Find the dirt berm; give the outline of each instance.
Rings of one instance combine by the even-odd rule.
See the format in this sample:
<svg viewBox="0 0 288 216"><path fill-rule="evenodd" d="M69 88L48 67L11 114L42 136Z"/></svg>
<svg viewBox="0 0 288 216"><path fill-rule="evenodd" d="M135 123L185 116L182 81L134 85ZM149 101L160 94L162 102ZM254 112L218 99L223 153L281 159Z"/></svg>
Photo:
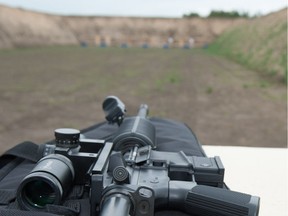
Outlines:
<svg viewBox="0 0 288 216"><path fill-rule="evenodd" d="M64 44L74 44L81 43L98 45L102 42L110 46L119 46L122 44L126 44L130 46L141 46L144 44L155 47L162 47L167 41L169 37L174 37L173 46L183 46L188 43L189 38L193 37L196 46L202 46L211 42L225 30L230 27L245 22L243 19L215 19L193 18L194 19L148 18L114 17L98 17L62 16L41 13L8 7L0 5L0 48L26 47L30 46Z"/></svg>

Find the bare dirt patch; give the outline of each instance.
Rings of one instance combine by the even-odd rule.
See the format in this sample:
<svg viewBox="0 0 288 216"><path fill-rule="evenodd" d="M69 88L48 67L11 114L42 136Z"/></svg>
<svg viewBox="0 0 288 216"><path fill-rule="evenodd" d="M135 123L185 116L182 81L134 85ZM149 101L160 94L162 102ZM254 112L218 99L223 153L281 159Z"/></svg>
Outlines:
<svg viewBox="0 0 288 216"><path fill-rule="evenodd" d="M165 49L140 49L59 47L15 50L0 50L0 117L1 121L0 130L0 153L14 145L25 140L29 140L39 143L52 139L54 129L61 127L72 127L82 129L105 119L101 108L103 99L109 95L117 95L126 103L129 114L135 114L140 103L147 103L150 108L150 116L169 118L187 123L193 130L203 144L216 145L258 146L269 147L286 147L287 130L286 125L286 86L279 84L271 83L260 77L258 73L244 68L239 65L219 57L209 55L200 50Z"/></svg>

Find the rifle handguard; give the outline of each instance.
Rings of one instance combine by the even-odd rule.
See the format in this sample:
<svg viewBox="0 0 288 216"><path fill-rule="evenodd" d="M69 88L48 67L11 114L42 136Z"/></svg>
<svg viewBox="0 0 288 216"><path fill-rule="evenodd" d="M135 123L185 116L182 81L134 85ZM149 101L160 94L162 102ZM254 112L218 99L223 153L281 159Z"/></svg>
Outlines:
<svg viewBox="0 0 288 216"><path fill-rule="evenodd" d="M124 152L131 149L135 147L141 147L149 145L153 148L156 148L156 134L154 125L151 123L149 119L147 119L148 111L148 106L144 104L142 104L139 109L138 115L134 117L129 117L124 119L124 120L115 134L114 137L113 141L114 145L114 150Z"/></svg>

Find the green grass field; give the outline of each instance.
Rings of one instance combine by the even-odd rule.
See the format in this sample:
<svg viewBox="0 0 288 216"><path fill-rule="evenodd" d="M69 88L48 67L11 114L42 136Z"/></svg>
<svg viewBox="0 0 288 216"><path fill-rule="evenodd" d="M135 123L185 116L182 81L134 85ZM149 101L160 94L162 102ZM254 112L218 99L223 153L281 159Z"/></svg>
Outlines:
<svg viewBox="0 0 288 216"><path fill-rule="evenodd" d="M101 106L105 97L109 95L119 96L127 106L130 115L135 114L140 103L148 103L151 116L163 117L173 119L187 123L194 131L202 143L214 145L269 146L286 147L286 93L285 86L281 84L267 81L257 73L223 58L208 54L201 50L167 49L151 49L131 48L125 49L117 48L48 47L7 50L0 50L0 116L1 120L0 129L0 140L2 151L19 142L26 140L41 142L52 139L54 129L60 127L73 127L82 129L105 119Z"/></svg>
<svg viewBox="0 0 288 216"><path fill-rule="evenodd" d="M40 92L44 93L48 92L54 96L65 94L72 94L81 89L97 88L98 93L112 92L126 86L128 80L131 91L136 95L144 95L152 90L160 91L164 89L166 84L176 84L181 82L180 65L192 54L181 50L166 51L159 49L152 49L148 50L140 49L123 49L113 48L107 49L72 47L63 47L55 48L29 49L0 51L1 63L7 73L3 74L5 81L0 87L1 92L8 91L25 93L34 92L36 88ZM12 85L13 81L18 82Z"/></svg>

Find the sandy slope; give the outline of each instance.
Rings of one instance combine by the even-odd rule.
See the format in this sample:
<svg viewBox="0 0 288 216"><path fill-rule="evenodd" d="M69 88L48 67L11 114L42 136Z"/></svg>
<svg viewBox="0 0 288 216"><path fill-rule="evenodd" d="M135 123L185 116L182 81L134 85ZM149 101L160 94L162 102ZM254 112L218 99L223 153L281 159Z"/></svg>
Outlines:
<svg viewBox="0 0 288 216"><path fill-rule="evenodd" d="M200 18L188 19L171 19L149 18L110 17L81 17L57 16L34 12L21 9L10 8L5 6L0 6L0 48L19 47L23 47L39 45L64 44L76 44L82 42L93 44L98 44L102 41L109 45L119 46L120 44L125 43L134 46L140 46L145 43L151 46L162 47L167 40L171 35L174 39L174 46L183 46L188 41L191 36L195 39L196 46L200 46L209 43L213 40L226 29L231 26L236 25L243 22L243 20L213 19L204 19Z"/></svg>

